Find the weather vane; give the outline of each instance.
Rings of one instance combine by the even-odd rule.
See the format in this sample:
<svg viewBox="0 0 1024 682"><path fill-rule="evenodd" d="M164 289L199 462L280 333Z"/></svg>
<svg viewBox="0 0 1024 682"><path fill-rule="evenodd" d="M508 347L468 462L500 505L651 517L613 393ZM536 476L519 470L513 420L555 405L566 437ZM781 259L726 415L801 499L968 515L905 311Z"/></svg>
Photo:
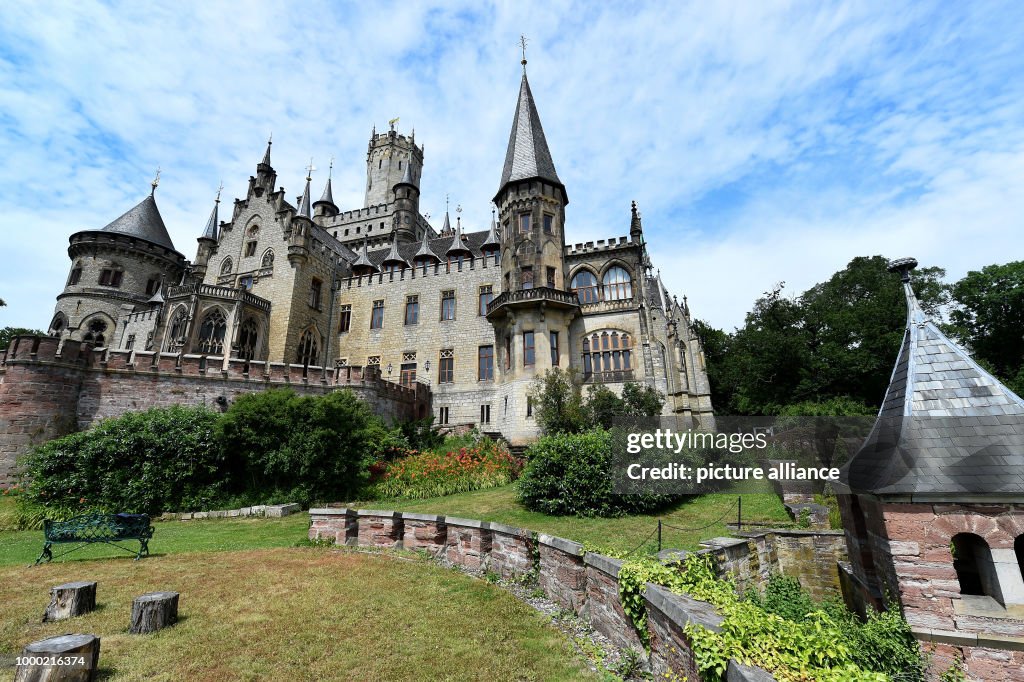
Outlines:
<svg viewBox="0 0 1024 682"><path fill-rule="evenodd" d="M329 179L331 178L333 170L333 165L334 157L332 156L330 160L329 167Z"/></svg>
<svg viewBox="0 0 1024 682"><path fill-rule="evenodd" d="M155 192L155 190L159 184L160 179L161 171L160 167L158 166L154 180L151 183L152 190L151 191L151 197Z"/></svg>
<svg viewBox="0 0 1024 682"><path fill-rule="evenodd" d="M399 116L389 120L389 125L391 130L394 130L395 126L399 121L400 120Z"/></svg>
<svg viewBox="0 0 1024 682"><path fill-rule="evenodd" d="M307 168L307 180L311 180L311 174L313 170L316 170L314 166L313 165L313 159L311 156L310 162Z"/></svg>
<svg viewBox="0 0 1024 682"><path fill-rule="evenodd" d="M223 189L223 182L221 181L218 188L216 197L215 202L219 204L220 202L221 193Z"/></svg>
<svg viewBox="0 0 1024 682"><path fill-rule="evenodd" d="M526 50L528 42L525 36L521 34L519 43L522 51L522 59L521 63L523 66L525 72L525 67L527 63L526 54Z"/></svg>

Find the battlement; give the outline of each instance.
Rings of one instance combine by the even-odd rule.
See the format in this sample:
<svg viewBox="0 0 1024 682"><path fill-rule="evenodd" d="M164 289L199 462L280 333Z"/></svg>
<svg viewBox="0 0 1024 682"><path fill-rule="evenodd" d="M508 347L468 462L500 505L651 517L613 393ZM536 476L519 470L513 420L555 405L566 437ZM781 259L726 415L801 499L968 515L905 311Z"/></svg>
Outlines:
<svg viewBox="0 0 1024 682"><path fill-rule="evenodd" d="M155 320L159 316L159 311L155 308L149 310L130 312L126 318L126 323L131 323L149 321Z"/></svg>
<svg viewBox="0 0 1024 682"><path fill-rule="evenodd" d="M432 265L420 265L395 272L383 272L366 275L353 275L344 280L346 289L358 288L364 286L385 285L395 282L403 282L419 278L452 276L457 277L461 274L492 267L500 267L499 255L489 256L475 256L468 258L460 265L449 262L442 262Z"/></svg>
<svg viewBox="0 0 1024 682"><path fill-rule="evenodd" d="M622 236L617 238L602 239L595 242L575 243L577 244L567 246L566 255L571 256L587 254L602 251L607 251L612 249L627 248L633 245L627 236Z"/></svg>
<svg viewBox="0 0 1024 682"><path fill-rule="evenodd" d="M92 361L92 346L78 341L66 340L62 342L57 337L41 336L13 336L7 348L3 350L0 356L0 367L16 362L25 363L41 363L45 362L86 367Z"/></svg>

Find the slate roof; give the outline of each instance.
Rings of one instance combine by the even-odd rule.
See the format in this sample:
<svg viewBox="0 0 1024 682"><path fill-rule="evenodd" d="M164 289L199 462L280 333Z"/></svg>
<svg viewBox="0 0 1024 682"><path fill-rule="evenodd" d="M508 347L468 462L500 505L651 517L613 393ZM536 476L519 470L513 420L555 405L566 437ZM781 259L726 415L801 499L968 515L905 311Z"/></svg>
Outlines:
<svg viewBox="0 0 1024 682"><path fill-rule="evenodd" d="M865 444L844 470L844 481L856 492L868 492L880 495L949 495L1024 494L1024 401L977 364L966 351L950 340L920 308L909 282L909 271L917 262L905 258L890 266L903 272L909 315L904 338L878 419Z"/></svg>
<svg viewBox="0 0 1024 682"><path fill-rule="evenodd" d="M101 229L106 232L115 232L125 234L154 243L169 249L175 250L159 211L152 193L135 206Z"/></svg>
<svg viewBox="0 0 1024 682"><path fill-rule="evenodd" d="M218 192L218 198L215 202L215 205L209 217L203 233L200 239L207 239L216 242L218 239L218 210L220 201Z"/></svg>
<svg viewBox="0 0 1024 682"><path fill-rule="evenodd" d="M555 169L528 81L524 71L515 115L509 139L505 161L498 192L510 182L533 178L540 178L562 186Z"/></svg>
<svg viewBox="0 0 1024 682"><path fill-rule="evenodd" d="M397 244L396 248L401 258L412 264L418 250L421 248L422 242L393 242L388 247L376 249L368 252L368 259L371 264L379 267L388 257L393 247ZM475 257L482 257L481 247L486 240L488 234L487 230L470 233L463 233L463 243L467 250ZM452 244L453 238L449 236L426 240L434 254L444 254ZM444 260L440 256L438 260Z"/></svg>

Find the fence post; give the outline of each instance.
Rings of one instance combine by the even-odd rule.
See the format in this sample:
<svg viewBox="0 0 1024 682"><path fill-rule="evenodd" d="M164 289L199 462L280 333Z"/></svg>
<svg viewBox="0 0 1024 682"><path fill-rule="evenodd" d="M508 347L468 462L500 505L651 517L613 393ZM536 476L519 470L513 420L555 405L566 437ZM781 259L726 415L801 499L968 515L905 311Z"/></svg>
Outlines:
<svg viewBox="0 0 1024 682"><path fill-rule="evenodd" d="M737 529L742 531L742 497L738 495L738 512Z"/></svg>
<svg viewBox="0 0 1024 682"><path fill-rule="evenodd" d="M659 518L658 522L657 535L657 542L658 552L660 553L662 549L662 522Z"/></svg>

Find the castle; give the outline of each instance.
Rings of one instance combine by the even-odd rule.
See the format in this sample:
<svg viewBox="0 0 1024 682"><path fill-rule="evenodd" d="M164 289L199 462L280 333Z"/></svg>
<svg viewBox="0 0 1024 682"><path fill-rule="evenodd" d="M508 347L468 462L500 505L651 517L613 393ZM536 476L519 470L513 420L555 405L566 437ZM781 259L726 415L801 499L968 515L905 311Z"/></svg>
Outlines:
<svg viewBox="0 0 1024 682"><path fill-rule="evenodd" d="M472 424L523 445L538 433L528 392L533 379L553 367L574 368L586 384L608 384L614 391L630 380L649 384L666 395L665 413L691 417L697 425L709 421L712 409L702 350L685 303L671 297L653 268L636 204L632 206L627 236L571 245L566 242L567 191L557 175L527 77L524 63L518 99L489 229L470 231L446 212L439 231L418 210L424 155L413 134L373 131L368 147L364 206L345 211L335 204L330 176L318 200L313 200L310 175L294 206L277 187L270 140L243 199L236 199L229 221L219 221L219 195L199 240L195 259L190 263L172 243L158 209L154 192L103 229L78 232L70 237L71 271L48 331L51 336L113 350L204 358L204 368L243 362L244 375L261 362L309 366L334 376L343 368L430 393L417 410L431 410L437 424Z"/></svg>

